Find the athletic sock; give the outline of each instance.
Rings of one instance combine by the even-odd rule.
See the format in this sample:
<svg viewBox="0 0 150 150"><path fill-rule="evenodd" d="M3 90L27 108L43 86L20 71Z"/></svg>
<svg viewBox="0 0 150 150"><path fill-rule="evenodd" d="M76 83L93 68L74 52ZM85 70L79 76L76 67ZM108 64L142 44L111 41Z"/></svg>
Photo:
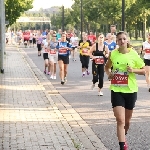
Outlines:
<svg viewBox="0 0 150 150"><path fill-rule="evenodd" d="M124 150L124 148L125 142L119 142L120 148L120 150Z"/></svg>

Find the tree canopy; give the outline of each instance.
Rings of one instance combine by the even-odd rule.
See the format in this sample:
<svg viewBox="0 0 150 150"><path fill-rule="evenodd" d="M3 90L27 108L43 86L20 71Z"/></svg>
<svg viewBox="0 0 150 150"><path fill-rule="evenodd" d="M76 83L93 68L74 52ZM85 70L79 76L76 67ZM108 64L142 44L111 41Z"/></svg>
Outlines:
<svg viewBox="0 0 150 150"><path fill-rule="evenodd" d="M6 20L9 21L9 25L11 25L15 22L17 18L21 16L21 13L28 10L33 8L32 4L33 2L33 0L5 0L5 12Z"/></svg>

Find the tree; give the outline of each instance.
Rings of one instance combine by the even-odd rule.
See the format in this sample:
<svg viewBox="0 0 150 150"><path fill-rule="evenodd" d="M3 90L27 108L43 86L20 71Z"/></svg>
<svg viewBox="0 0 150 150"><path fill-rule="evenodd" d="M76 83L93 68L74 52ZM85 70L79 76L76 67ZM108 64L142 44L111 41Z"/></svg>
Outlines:
<svg viewBox="0 0 150 150"><path fill-rule="evenodd" d="M32 6L33 0L6 0L5 3L5 12L6 20L9 21L9 25L11 25L16 22L16 19L21 16L21 13L28 10L33 8L33 4Z"/></svg>

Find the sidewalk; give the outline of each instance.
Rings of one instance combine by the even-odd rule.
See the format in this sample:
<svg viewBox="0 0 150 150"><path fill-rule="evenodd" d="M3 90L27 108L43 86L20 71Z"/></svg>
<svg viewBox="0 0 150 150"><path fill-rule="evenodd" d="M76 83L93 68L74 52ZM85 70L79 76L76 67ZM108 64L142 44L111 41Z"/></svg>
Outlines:
<svg viewBox="0 0 150 150"><path fill-rule="evenodd" d="M0 129L0 150L47 150L45 149L52 150L106 150L105 146L101 142L99 138L98 138L87 124L72 107L58 92L41 71L37 67L27 55L21 50L17 50L16 46L9 46L6 48L5 69L5 73L0 75ZM51 95L55 96L57 103L51 99Z"/></svg>

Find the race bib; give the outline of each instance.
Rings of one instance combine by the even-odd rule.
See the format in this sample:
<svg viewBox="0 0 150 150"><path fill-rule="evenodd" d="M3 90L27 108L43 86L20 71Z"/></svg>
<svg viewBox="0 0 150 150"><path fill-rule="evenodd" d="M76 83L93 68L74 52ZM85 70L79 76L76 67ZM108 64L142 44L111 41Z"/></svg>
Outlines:
<svg viewBox="0 0 150 150"><path fill-rule="evenodd" d="M67 49L59 49L59 53L60 55L63 54L61 55L67 54Z"/></svg>
<svg viewBox="0 0 150 150"><path fill-rule="evenodd" d="M114 76L112 80L111 79L111 84L117 86L128 86L128 74L126 73L118 73L114 74Z"/></svg>
<svg viewBox="0 0 150 150"><path fill-rule="evenodd" d="M104 57L102 56L96 56L97 57L94 57L96 65L97 64L104 64Z"/></svg>
<svg viewBox="0 0 150 150"><path fill-rule="evenodd" d="M56 50L52 49L51 51L50 49L50 54L53 55L57 54L56 53Z"/></svg>
<svg viewBox="0 0 150 150"><path fill-rule="evenodd" d="M88 49L87 48L83 48L82 50L82 54L88 55Z"/></svg>
<svg viewBox="0 0 150 150"><path fill-rule="evenodd" d="M145 49L145 53L149 55L150 55L150 49Z"/></svg>

